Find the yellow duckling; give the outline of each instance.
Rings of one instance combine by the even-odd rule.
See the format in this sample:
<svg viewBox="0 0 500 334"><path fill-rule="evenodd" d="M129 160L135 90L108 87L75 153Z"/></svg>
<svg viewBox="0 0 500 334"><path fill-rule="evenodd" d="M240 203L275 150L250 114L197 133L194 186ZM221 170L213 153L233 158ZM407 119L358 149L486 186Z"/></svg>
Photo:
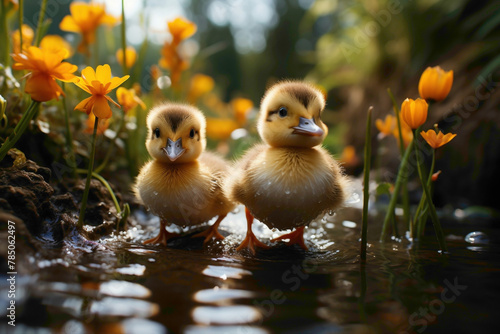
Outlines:
<svg viewBox="0 0 500 334"><path fill-rule="evenodd" d="M247 248L254 252L256 247L269 248L256 238L251 229L254 216L269 227L281 230L295 228L295 231L272 240L290 239L289 244L298 243L302 248L307 249L303 237L304 228L323 212L337 208L344 201L345 195L344 191L345 179L338 164L326 150L319 146L323 142L328 130L326 126L321 120L321 114L325 107L325 100L322 93L312 85L297 81L284 81L273 86L267 91L262 100L257 128L260 135L265 144L259 144L249 150L238 163L234 172L228 180L225 189L229 198L246 206L247 224L247 236L237 250Z"/></svg>
<svg viewBox="0 0 500 334"><path fill-rule="evenodd" d="M229 166L224 160L216 155L204 151L206 144L205 132L206 124L205 118L201 111L188 105L168 103L156 107L150 111L147 119L148 133L146 144L149 153L153 159L142 167L136 181L135 188L136 195L152 212L160 217L160 230L157 237L145 241L145 243L160 243L166 245L168 239L178 235L166 231L166 224L175 224L181 226L192 226L201 224L218 215L216 222L206 231L194 236L205 236L205 243L213 237L225 239L218 231L218 226L224 218L235 206L224 194L222 190L222 183L228 172Z"/></svg>

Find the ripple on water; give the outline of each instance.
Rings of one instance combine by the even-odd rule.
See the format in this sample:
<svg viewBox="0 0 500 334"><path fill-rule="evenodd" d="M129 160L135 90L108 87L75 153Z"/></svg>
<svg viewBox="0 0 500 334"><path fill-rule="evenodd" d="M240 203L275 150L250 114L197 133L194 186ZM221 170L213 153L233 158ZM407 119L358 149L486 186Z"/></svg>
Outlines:
<svg viewBox="0 0 500 334"><path fill-rule="evenodd" d="M253 275L250 271L243 269L231 267L223 266L208 265L203 271L202 273L207 276L220 278L225 280L229 278L241 279L245 275Z"/></svg>
<svg viewBox="0 0 500 334"><path fill-rule="evenodd" d="M270 332L262 328L249 326L212 326L208 327L204 326L189 326L184 329L184 333L189 334L231 334L235 333L256 334L266 334Z"/></svg>
<svg viewBox="0 0 500 334"><path fill-rule="evenodd" d="M119 273L124 275L128 275L143 276L145 272L146 268L144 265L138 264L130 264L129 266L118 268L114 270Z"/></svg>
<svg viewBox="0 0 500 334"><path fill-rule="evenodd" d="M151 317L157 314L159 310L159 306L157 304L142 300L127 298L122 298L106 297L98 301L93 301L90 307L90 313L101 316L109 316L132 317L146 318Z"/></svg>
<svg viewBox="0 0 500 334"><path fill-rule="evenodd" d="M194 321L199 324L204 325L220 324L221 325L233 325L254 323L262 320L262 315L257 308L252 306L240 305L236 305L232 306L198 306L194 308L191 315Z"/></svg>
<svg viewBox="0 0 500 334"><path fill-rule="evenodd" d="M147 288L139 284L125 281L112 280L102 283L99 288L99 294L115 297L145 298L151 296L151 291Z"/></svg>
<svg viewBox="0 0 500 334"><path fill-rule="evenodd" d="M251 298L255 296L254 293L246 290L232 289L222 289L217 287L213 289L209 289L201 290L195 293L193 297L195 301L203 303L208 303L221 304L228 303L232 300L238 299Z"/></svg>

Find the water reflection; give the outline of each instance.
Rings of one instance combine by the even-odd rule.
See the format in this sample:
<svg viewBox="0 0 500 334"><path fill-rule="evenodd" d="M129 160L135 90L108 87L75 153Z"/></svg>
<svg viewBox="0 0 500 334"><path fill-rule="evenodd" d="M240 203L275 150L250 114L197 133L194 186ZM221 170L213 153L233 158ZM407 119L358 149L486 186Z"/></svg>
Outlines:
<svg viewBox="0 0 500 334"><path fill-rule="evenodd" d="M241 279L244 275L249 275L253 274L250 271L238 268L223 266L208 265L203 271L202 273L207 276L213 277L217 277L225 280L229 278Z"/></svg>
<svg viewBox="0 0 500 334"><path fill-rule="evenodd" d="M231 301L236 299L251 298L255 296L255 294L249 291L244 290L228 289L223 289L216 287L213 289L209 289L201 290L195 293L194 297L193 297L195 301L203 303L212 303L220 305L225 304L229 304Z"/></svg>
<svg viewBox="0 0 500 334"><path fill-rule="evenodd" d="M104 316L136 317L140 317L144 318L153 316L157 314L159 310L158 305L147 301L127 298L122 298L106 297L101 300L92 302L90 306L90 313L95 315Z"/></svg>

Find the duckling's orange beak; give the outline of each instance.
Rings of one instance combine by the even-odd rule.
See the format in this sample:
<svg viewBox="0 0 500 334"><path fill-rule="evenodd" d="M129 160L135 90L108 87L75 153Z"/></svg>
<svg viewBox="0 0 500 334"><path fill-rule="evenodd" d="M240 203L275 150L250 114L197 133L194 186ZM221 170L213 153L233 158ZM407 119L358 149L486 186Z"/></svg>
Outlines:
<svg viewBox="0 0 500 334"><path fill-rule="evenodd" d="M177 139L179 140L173 141L169 138L167 140L167 146L163 148L164 151L168 157L172 162L174 161L182 155L185 151L185 150L182 146L182 138Z"/></svg>
<svg viewBox="0 0 500 334"><path fill-rule="evenodd" d="M309 136L321 136L325 133L324 132L320 127L316 125L313 119L309 119L302 117L300 117L299 121L299 125L295 127L293 127L294 131L291 133L296 134L297 134Z"/></svg>

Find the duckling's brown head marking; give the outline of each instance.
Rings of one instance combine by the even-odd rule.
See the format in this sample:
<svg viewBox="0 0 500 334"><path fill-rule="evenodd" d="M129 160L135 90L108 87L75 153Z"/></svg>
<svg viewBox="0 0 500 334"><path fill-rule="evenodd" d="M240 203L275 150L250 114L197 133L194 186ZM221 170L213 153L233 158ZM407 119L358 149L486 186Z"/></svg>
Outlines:
<svg viewBox="0 0 500 334"><path fill-rule="evenodd" d="M317 88L310 84L298 81L285 81L274 85L268 90L262 99L258 124L258 130L261 137L265 142L271 146L278 147L288 146L295 147L312 147L321 144L328 131L327 127L321 120L320 116L325 107L325 100L323 94Z"/></svg>
<svg viewBox="0 0 500 334"><path fill-rule="evenodd" d="M192 106L175 103L166 103L153 108L150 112L147 119L148 133L146 144L148 151L153 158L168 163L183 163L192 161L198 158L205 148L206 144L205 133L206 123L205 118L201 111Z"/></svg>

